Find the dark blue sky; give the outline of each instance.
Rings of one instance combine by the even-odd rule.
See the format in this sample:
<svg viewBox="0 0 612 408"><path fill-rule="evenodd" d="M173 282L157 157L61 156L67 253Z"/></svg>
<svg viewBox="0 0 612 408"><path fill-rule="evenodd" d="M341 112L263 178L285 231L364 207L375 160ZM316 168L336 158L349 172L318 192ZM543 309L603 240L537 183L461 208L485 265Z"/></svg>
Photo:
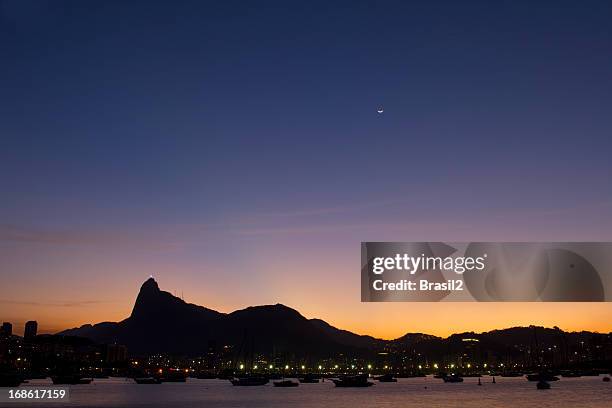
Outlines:
<svg viewBox="0 0 612 408"><path fill-rule="evenodd" d="M173 277L184 286L202 276L203 263L259 276L253 269L276 270L258 257L279 251L329 258L357 288L358 242L371 240L448 239L609 239L612 210L612 139L612 3L608 1L479 1L310 1L294 2L176 1L0 1L0 221L4 254L11 262L0 274L33 278L48 273L48 265L72 278L88 279L102 268L99 260L111 258L132 271L135 283L146 273L143 261L107 248L113 237L137 236L129 241L170 241L182 249L147 257L172 264ZM75 245L90 239L96 256ZM385 113L375 113L382 103Z"/></svg>

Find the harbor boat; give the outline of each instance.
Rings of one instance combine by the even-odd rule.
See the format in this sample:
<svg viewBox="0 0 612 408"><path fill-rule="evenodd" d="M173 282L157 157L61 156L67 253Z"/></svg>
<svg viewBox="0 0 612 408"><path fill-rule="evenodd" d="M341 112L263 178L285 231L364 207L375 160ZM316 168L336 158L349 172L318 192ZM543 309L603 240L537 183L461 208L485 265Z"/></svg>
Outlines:
<svg viewBox="0 0 612 408"><path fill-rule="evenodd" d="M522 377L524 373L512 371L507 371L509 372L504 372L499 375L501 377Z"/></svg>
<svg viewBox="0 0 612 408"><path fill-rule="evenodd" d="M447 374L446 372L439 372L435 374L434 373L433 378L440 379L441 379L448 375Z"/></svg>
<svg viewBox="0 0 612 408"><path fill-rule="evenodd" d="M218 376L214 373L206 372L200 372L196 374L196 378L199 379L216 379L217 377Z"/></svg>
<svg viewBox="0 0 612 408"><path fill-rule="evenodd" d="M0 373L0 387L17 387L23 382L21 376L17 374L11 373Z"/></svg>
<svg viewBox="0 0 612 408"><path fill-rule="evenodd" d="M559 378L549 373L545 372L540 372L542 373L527 374L526 377L528 381L545 381L543 382L557 381L560 379Z"/></svg>
<svg viewBox="0 0 612 408"><path fill-rule="evenodd" d="M159 378L162 382L186 382L186 376L185 374L181 372L176 371L174 372L170 372Z"/></svg>
<svg viewBox="0 0 612 408"><path fill-rule="evenodd" d="M274 381L273 383L274 387L295 387L299 386L299 382L288 379L284 380L278 381Z"/></svg>
<svg viewBox="0 0 612 408"><path fill-rule="evenodd" d="M336 387L368 387L373 385L375 383L368 381L368 375L357 375L353 376L344 376L337 379L332 380Z"/></svg>
<svg viewBox="0 0 612 408"><path fill-rule="evenodd" d="M298 378L298 381L301 383L319 383L319 378L314 375L310 374L307 374L302 377Z"/></svg>
<svg viewBox="0 0 612 408"><path fill-rule="evenodd" d="M262 386L268 384L269 380L265 377L254 376L245 377L234 378L229 381L235 386Z"/></svg>
<svg viewBox="0 0 612 408"><path fill-rule="evenodd" d="M551 388L550 384L547 381L539 380L536 386L537 389L542 390L549 389Z"/></svg>
<svg viewBox="0 0 612 408"><path fill-rule="evenodd" d="M51 377L53 384L58 385L69 385L86 384L90 384L93 380L90 378L83 378L79 375L56 375Z"/></svg>
<svg viewBox="0 0 612 408"><path fill-rule="evenodd" d="M462 377L456 374L451 374L443 377L442 378L445 383L460 383L464 381Z"/></svg>
<svg viewBox="0 0 612 408"><path fill-rule="evenodd" d="M219 374L216 378L220 380L231 380L236 377L231 373L223 372L221 373L219 373Z"/></svg>
<svg viewBox="0 0 612 408"><path fill-rule="evenodd" d="M48 378L48 376L46 373L38 372L29 372L24 375L24 378L30 380L43 380Z"/></svg>
<svg viewBox="0 0 612 408"><path fill-rule="evenodd" d="M380 382L386 382L390 383L399 381L391 374L386 374L379 376L374 378L374 379L379 381Z"/></svg>
<svg viewBox="0 0 612 408"><path fill-rule="evenodd" d="M138 384L160 384L162 383L161 379L153 377L141 377L137 378L134 378L134 381Z"/></svg>

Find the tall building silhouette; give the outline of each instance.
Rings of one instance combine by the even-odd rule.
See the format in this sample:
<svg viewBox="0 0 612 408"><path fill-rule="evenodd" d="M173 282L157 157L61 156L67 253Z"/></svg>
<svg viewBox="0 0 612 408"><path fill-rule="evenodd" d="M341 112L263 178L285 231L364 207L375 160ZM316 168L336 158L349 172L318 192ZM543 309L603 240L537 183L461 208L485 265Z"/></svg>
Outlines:
<svg viewBox="0 0 612 408"><path fill-rule="evenodd" d="M36 336L37 334L37 321L27 321L25 325L24 335L24 339L30 339Z"/></svg>
<svg viewBox="0 0 612 408"><path fill-rule="evenodd" d="M0 329L0 334L6 336L11 336L12 334L12 324L9 322L3 322L3 323Z"/></svg>
<svg viewBox="0 0 612 408"><path fill-rule="evenodd" d="M118 362L123 362L127 360L127 348L125 345L113 344L109 344L107 347L106 361L111 363Z"/></svg>

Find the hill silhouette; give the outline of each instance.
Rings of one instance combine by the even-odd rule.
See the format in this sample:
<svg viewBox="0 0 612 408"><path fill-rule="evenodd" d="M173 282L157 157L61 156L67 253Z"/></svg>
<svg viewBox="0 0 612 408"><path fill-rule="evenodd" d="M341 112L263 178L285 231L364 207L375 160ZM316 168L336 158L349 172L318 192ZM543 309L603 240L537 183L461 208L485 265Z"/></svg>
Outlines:
<svg viewBox="0 0 612 408"><path fill-rule="evenodd" d="M312 356L326 355L330 353L353 349L366 349L374 347L378 340L368 336L361 336L337 329L319 320L309 320L293 309L280 304L250 307L227 314L185 302L169 293L161 290L154 278L149 278L142 286L136 300L131 315L119 323L105 322L64 331L59 334L85 337L101 343L115 343L126 344L131 351L144 353L163 352L197 353L207 349L209 344L222 345L239 345L246 342L252 352L302 354Z"/></svg>

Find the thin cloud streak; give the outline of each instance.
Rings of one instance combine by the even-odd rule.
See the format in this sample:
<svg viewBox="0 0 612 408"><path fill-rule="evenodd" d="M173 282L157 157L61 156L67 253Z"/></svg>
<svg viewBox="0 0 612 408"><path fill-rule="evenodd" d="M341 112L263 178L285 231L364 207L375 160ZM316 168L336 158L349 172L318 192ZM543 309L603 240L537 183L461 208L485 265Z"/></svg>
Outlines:
<svg viewBox="0 0 612 408"><path fill-rule="evenodd" d="M81 307L100 304L107 302L95 300L73 301L46 302L22 301L8 300L6 299L0 299L0 304L6 304L26 306L59 307Z"/></svg>
<svg viewBox="0 0 612 408"><path fill-rule="evenodd" d="M369 202L364 202L359 204L349 205L351 204L326 207L290 211L282 212L284 211L256 214L255 217L278 218L304 217L311 216L325 215L351 212L373 208L387 206L395 204L407 203L411 200L404 199L400 200L385 200Z"/></svg>
<svg viewBox="0 0 612 408"><path fill-rule="evenodd" d="M326 207L292 211L254 214L243 218L233 217L238 221L208 225L199 224L166 226L162 225L144 228L72 229L55 229L5 224L0 224L0 242L31 244L125 247L136 249L161 250L173 250L199 244L219 234L239 235L243 236L285 234L295 235L354 230L375 230L400 231L408 229L423 229L430 232L440 228L444 230L460 228L470 228L474 225L473 218L480 217L480 225L487 224L487 220L513 220L518 221L533 218L551 217L579 213L591 214L595 211L606 211L612 206L611 201L601 201L587 205L541 209L489 209L460 220L456 217L450 220L444 220L437 216L435 220L425 220L422 215L416 223L400 219L395 222L387 219L368 223L337 222L333 224L325 223L324 216L390 206L410 202L409 200L388 200L369 202L353 205ZM312 217L314 222L304 223L307 217Z"/></svg>
<svg viewBox="0 0 612 408"><path fill-rule="evenodd" d="M9 242L31 244L68 245L93 246L108 246L133 247L147 249L171 249L180 247L184 245L183 241L164 236L160 233L149 233L145 231L119 230L98 230L94 229L82 230L71 230L49 229L0 224L0 241Z"/></svg>
<svg viewBox="0 0 612 408"><path fill-rule="evenodd" d="M374 223L352 224L337 224L333 225L323 224L303 226L278 227L246 229L234 230L233 233L239 235L263 235L286 234L309 234L350 231L352 230L389 231L403 231L407 230L424 231L434 231L437 227L442 231L451 228L464 228L469 226L454 222L443 222L437 221L435 222L393 223Z"/></svg>

